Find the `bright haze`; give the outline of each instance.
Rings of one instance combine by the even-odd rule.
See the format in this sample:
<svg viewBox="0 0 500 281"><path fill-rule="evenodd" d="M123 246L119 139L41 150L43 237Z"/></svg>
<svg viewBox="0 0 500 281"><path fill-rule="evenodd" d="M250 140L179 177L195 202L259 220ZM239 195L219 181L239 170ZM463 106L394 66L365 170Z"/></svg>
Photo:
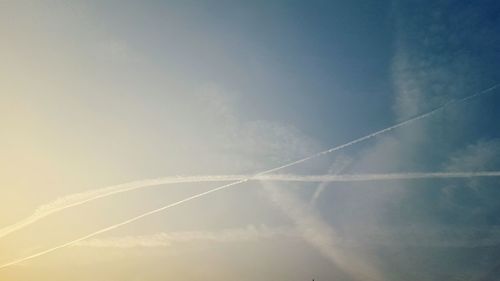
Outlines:
<svg viewBox="0 0 500 281"><path fill-rule="evenodd" d="M495 1L296 1L292 0L252 1L93 1L0 0L0 280L25 281L79 281L206 280L343 281L496 280L500 271L500 89L500 4ZM271 170L258 180L245 180L221 189L224 175L254 175ZM310 180L320 175L368 179L361 181Z"/></svg>

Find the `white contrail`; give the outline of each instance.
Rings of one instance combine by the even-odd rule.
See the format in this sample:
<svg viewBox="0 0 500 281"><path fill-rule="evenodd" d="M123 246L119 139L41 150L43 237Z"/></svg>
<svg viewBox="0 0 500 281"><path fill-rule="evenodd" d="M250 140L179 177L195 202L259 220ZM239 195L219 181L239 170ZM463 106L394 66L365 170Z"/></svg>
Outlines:
<svg viewBox="0 0 500 281"><path fill-rule="evenodd" d="M351 159L340 157L332 164L328 170L327 174L330 174L337 175L343 172L346 168L348 166L352 163L352 159ZM316 188L310 200L310 205L314 205L320 196L323 191L327 186L331 182L320 182Z"/></svg>
<svg viewBox="0 0 500 281"><path fill-rule="evenodd" d="M263 172L264 173L269 173L289 167L329 153L337 151L382 134L391 131L395 129L409 124L432 115L439 111L440 111L452 104L464 102L494 90L495 89L500 86L500 83L479 92L461 99L456 100L454 99L447 102L443 105L437 108L426 113L424 113L397 124L356 139L344 144L312 155L295 161Z"/></svg>
<svg viewBox="0 0 500 281"><path fill-rule="evenodd" d="M489 247L500 245L500 227L461 227L451 226L441 227L425 225L411 225L413 226L374 228L366 227L356 228L349 228L343 227L342 234L337 233L338 237L331 244L336 247L358 247L367 245L374 246L405 246L451 248L466 248ZM296 227L287 226L271 227L264 225L249 225L239 228L231 228L214 231L197 231L163 232L145 235L111 237L90 239L73 244L72 247L109 248L118 248L122 249L139 248L167 247L174 246L178 243L185 243L202 241L220 243L242 241L254 241L280 238L289 239L304 238L305 231L296 229L300 221L293 220ZM304 211L310 207L301 202L300 206L292 205L285 209L289 217L291 209L301 210L302 213L315 214L311 211ZM290 201L281 200L281 194L279 208L287 207ZM277 187L273 192L283 192L282 187ZM286 194L289 199L291 195L294 200L300 200L297 196ZM276 201L275 193L270 193L272 200Z"/></svg>
<svg viewBox="0 0 500 281"><path fill-rule="evenodd" d="M288 175L265 175L255 176L250 180L288 181L314 182L333 181L341 182L358 181L383 180L408 179L444 178L490 177L496 177L500 176L500 171L482 172L458 173L413 173L391 174L378 174L356 175L328 175L310 176ZM176 202L148 212L114 225L102 229L79 238L29 256L1 265L0 269L10 266L44 255L62 248L76 244L82 241L96 236L151 215L187 202L238 184L249 181L249 179L242 179L237 181L197 194ZM243 176L228 176L228 180L239 178ZM223 176L218 178L224 178Z"/></svg>
<svg viewBox="0 0 500 281"><path fill-rule="evenodd" d="M168 177L135 181L92 190L65 196L43 205L36 209L34 213L28 217L16 223L0 229L0 238L30 225L50 215L64 210L73 207L84 204L91 201L116 194L142 188L166 184L185 183L219 181L233 181L238 179L232 179L228 176L221 180L218 176L195 176L193 177Z"/></svg>
<svg viewBox="0 0 500 281"><path fill-rule="evenodd" d="M252 225L248 225L244 227L224 229L215 231L193 231L171 232L164 232L148 235L130 236L116 237L101 239L90 239L77 243L71 246L80 247L107 248L124 248L122 249L141 247L168 247L178 243L198 242L200 241L226 243L227 242L252 241L256 241L277 238L300 238L299 234L293 227L271 227L263 225L258 226Z"/></svg>
<svg viewBox="0 0 500 281"><path fill-rule="evenodd" d="M485 177L500 177L500 171L481 171L477 172L442 172L420 173L397 173L375 174L353 174L331 175L306 175L284 174L266 175L254 176L248 180L273 181L302 182L348 182L371 181L401 180L422 179L439 179L462 178Z"/></svg>
<svg viewBox="0 0 500 281"><path fill-rule="evenodd" d="M268 174L280 170L299 164L318 157L327 154L340 150L358 143L372 138L395 129L428 117L442 110L452 104L464 102L477 97L481 95L492 91L498 87L500 83L469 96L458 100L452 100L437 108L426 113L424 113L389 127L356 139L349 142L309 156L284 165L260 172L256 176ZM211 193L225 189L231 186L237 185L248 181L248 179L242 179L228 184L217 187L208 191L191 196L179 201L162 207L145 213L125 221L100 230L87 235L83 237L23 258L5 264L0 266L0 269L52 252L83 240L111 230L164 210L184 203ZM87 202L94 199L88 199Z"/></svg>
<svg viewBox="0 0 500 281"><path fill-rule="evenodd" d="M384 280L381 273L374 267L363 257L354 254L353 249L348 250L337 247L342 239L332 226L323 220L319 214L292 192L280 186L267 182L262 182L262 186L267 192L271 201L291 220L304 240L313 247L325 258L352 276L356 280L368 280L377 281Z"/></svg>
<svg viewBox="0 0 500 281"><path fill-rule="evenodd" d="M79 238L49 249L30 255L26 257L15 260L7 263L0 266L0 269L2 269L22 262L28 260L50 253L62 248L73 245L81 241L94 237L98 235L109 231L151 215L187 202L192 200L218 191L247 181L246 179L227 184L186 198L182 200L172 203L162 207L142 214L129 219L122 222L99 230Z"/></svg>
<svg viewBox="0 0 500 281"><path fill-rule="evenodd" d="M253 180L280 181L317 182L342 182L365 181L394 180L434 178L456 178L479 177L495 177L500 175L498 171L491 171L487 172L469 172L447 173L405 173L383 174L333 175L310 175L306 176L285 174L281 175L223 175L199 176L169 177L131 182L75 194L69 195L58 199L48 204L41 206L30 216L12 225L0 229L0 238L34 223L54 213L92 201L101 198L136 189L166 184L211 182Z"/></svg>
<svg viewBox="0 0 500 281"><path fill-rule="evenodd" d="M333 175L305 175L307 176L285 174L281 175L268 175L262 174L253 176L245 175L214 176L212 177L188 177L182 178L182 182L202 182L201 178L205 178L205 181L230 181L237 180L237 181L191 196L179 201L145 213L122 222L102 229L82 237L43 251L2 265L1 264L0 269L26 261L74 244L87 239L109 231L151 215L187 202L241 183L253 180L268 181L285 181L308 182L324 182L328 181L333 182L373 181L382 180L424 179L447 178L493 177L500 177L500 171L486 171L484 172L468 172L436 173L405 173L383 174Z"/></svg>

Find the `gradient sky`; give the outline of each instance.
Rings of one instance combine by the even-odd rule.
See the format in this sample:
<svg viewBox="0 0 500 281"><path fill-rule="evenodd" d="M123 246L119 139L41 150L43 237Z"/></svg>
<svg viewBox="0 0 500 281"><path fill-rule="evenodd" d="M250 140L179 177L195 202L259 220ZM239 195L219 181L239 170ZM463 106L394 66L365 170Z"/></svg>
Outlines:
<svg viewBox="0 0 500 281"><path fill-rule="evenodd" d="M344 143L500 83L500 5L495 1L72 1L5 1L0 4L0 231L31 215L38 207L68 195L131 181L178 175L208 175L257 173ZM471 178L324 184L312 183L249 182L181 205L52 253L0 270L0 280L73 280L77 281L208 280L345 280L495 280L500 271L500 179ZM499 88L475 99L448 107L429 117L341 151L308 161L279 172L300 174L500 171L500 92ZM53 247L137 215L220 185L215 182L155 186L110 196L59 212L0 238L0 265Z"/></svg>

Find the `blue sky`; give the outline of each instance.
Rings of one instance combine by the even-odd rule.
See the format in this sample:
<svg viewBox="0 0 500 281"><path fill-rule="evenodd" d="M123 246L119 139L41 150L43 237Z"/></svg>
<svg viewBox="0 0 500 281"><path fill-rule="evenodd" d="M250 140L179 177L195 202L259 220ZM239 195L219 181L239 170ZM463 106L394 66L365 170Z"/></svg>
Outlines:
<svg viewBox="0 0 500 281"><path fill-rule="evenodd" d="M0 3L0 35L5 43L0 45L0 106L2 131L0 169L0 264L56 246L156 208L216 187L218 183L185 183L137 189L82 204L24 225L23 219L88 196L96 189L125 182L172 176L254 174L339 145L488 88L500 82L500 4L488 1L221 1L7 1ZM335 183L248 182L137 221L38 258L0 270L1 280L154 280L174 278L182 280L312 280L492 280L500 262L499 178L467 178ZM499 90L494 89L476 98L449 106L431 116L339 151L278 171L303 175L426 172L500 171ZM17 223L24 227L3 237L7 230Z"/></svg>

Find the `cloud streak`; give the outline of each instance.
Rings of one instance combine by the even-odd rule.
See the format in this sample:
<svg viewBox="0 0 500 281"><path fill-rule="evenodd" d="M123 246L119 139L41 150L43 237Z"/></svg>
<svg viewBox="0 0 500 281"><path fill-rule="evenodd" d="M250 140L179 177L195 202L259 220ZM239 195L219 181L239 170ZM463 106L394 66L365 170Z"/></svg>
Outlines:
<svg viewBox="0 0 500 281"><path fill-rule="evenodd" d="M229 242L252 241L257 241L266 239L281 238L300 238L300 236L294 228L286 227L274 227L249 225L245 227L227 229L216 231L194 231L172 232L167 233L163 232L150 235L129 236L100 239L91 239L77 243L71 246L80 247L109 248L124 248L147 247L169 247L176 243L201 242L215 242L222 243Z"/></svg>
<svg viewBox="0 0 500 281"><path fill-rule="evenodd" d="M485 177L500 177L500 171L480 171L478 172L441 172L419 173L397 173L375 174L353 174L331 175L302 175L286 174L266 175L256 176L248 180L273 181L302 182L349 182L372 181L401 180L424 179L443 179L462 178Z"/></svg>
<svg viewBox="0 0 500 281"><path fill-rule="evenodd" d="M1 238L30 225L50 215L64 210L69 208L78 206L95 200L120 193L131 191L136 189L167 184L203 182L211 182L224 181L239 180L240 178L232 179L226 176L224 180L216 176L196 176L194 177L168 177L135 181L127 183L115 185L83 192L69 195L61 197L49 203L43 205L36 209L34 213L28 217L16 223L0 229L0 238Z"/></svg>
<svg viewBox="0 0 500 281"><path fill-rule="evenodd" d="M262 182L262 185L269 194L270 198L283 213L292 221L303 238L306 242L316 249L327 259L332 263L356 278L356 280L383 280L380 272L369 263L357 256L353 255L352 251L345 251L337 247L342 239L335 231L332 226L327 223L307 205L299 198L292 193L268 182Z"/></svg>
<svg viewBox="0 0 500 281"><path fill-rule="evenodd" d="M265 181L313 182L321 182L322 191L325 187L325 183L336 182L350 182L400 180L427 179L452 178L493 177L500 177L500 171L481 171L477 172L448 172L426 173L400 173L378 174L354 174L332 175L296 175L292 174L258 175L223 175L201 176L170 177L138 181L108 187L87 192L79 193L62 197L48 204L41 206L29 217L15 224L5 227L0 230L0 238L30 225L52 214L101 198L141 188L168 184L212 182L254 180Z"/></svg>
<svg viewBox="0 0 500 281"><path fill-rule="evenodd" d="M327 173L328 174L332 174L337 175L343 172L343 170L352 163L352 159L347 159L341 158L335 161L330 167ZM326 181L322 182L320 182L317 187L311 198L310 203L312 205L314 205L318 199L325 188L327 187L330 182Z"/></svg>
<svg viewBox="0 0 500 281"><path fill-rule="evenodd" d="M385 128L338 146L334 147L286 164L260 172L255 176L259 176L267 174L293 166L345 148L399 128L433 115L441 111L451 105L468 101L490 92L494 90L500 86L500 83L493 86L458 100L454 99L428 112L421 114L392 126ZM162 211L188 202L196 199L248 181L250 179L242 179L237 181L214 188L209 190L186 198L176 202L142 214L114 225L102 229L79 238L29 256L15 260L6 264L0 265L0 269L20 263L49 253L103 233L117 228ZM94 199L89 198L84 201L87 202ZM73 206L82 204L80 203L73 203ZM21 225L22 228L27 225ZM102 199L103 196L97 197Z"/></svg>
<svg viewBox="0 0 500 281"><path fill-rule="evenodd" d="M360 229L343 229L341 236L337 234L337 238L331 244L337 247L358 247L367 245L419 247L454 248L471 248L492 247L500 245L500 227L430 227L425 225L407 227L392 227L381 229L364 228ZM126 236L90 239L73 244L72 247L109 248L129 249L136 248L170 247L177 243L204 242L224 243L267 240L279 238L304 239L302 231L298 231L296 227L276 227L248 225L240 228L231 228L215 231L197 231L163 232L147 235Z"/></svg>

